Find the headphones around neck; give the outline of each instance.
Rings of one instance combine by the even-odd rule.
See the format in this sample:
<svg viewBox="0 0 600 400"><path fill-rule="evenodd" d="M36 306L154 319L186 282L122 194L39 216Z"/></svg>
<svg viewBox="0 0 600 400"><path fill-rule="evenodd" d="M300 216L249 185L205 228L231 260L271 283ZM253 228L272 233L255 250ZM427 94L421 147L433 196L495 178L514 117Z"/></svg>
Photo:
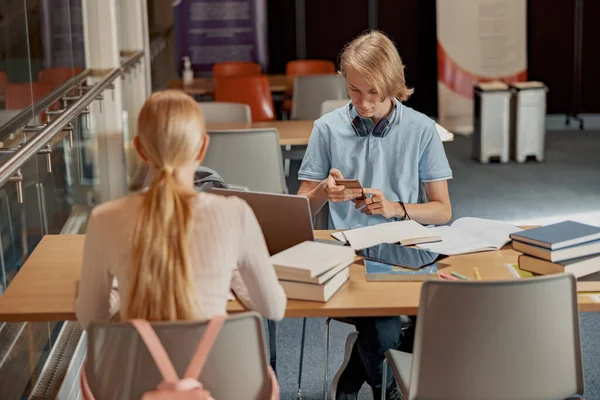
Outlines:
<svg viewBox="0 0 600 400"><path fill-rule="evenodd" d="M395 115L397 111L397 106L395 101L391 114L387 117L382 118L375 126L371 133L368 128L365 124L362 117L358 114L353 120L350 113L353 106L352 103L349 103L348 108L348 117L351 124L355 132L358 137L365 137L371 134L375 137L384 138L389 132L389 126L391 122L389 117L395 120Z"/></svg>

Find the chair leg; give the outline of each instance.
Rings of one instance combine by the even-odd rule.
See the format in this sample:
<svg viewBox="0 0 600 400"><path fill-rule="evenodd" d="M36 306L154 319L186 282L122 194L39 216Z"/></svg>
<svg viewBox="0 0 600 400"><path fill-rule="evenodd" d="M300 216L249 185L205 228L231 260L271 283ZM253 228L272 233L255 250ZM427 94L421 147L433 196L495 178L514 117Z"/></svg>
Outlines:
<svg viewBox="0 0 600 400"><path fill-rule="evenodd" d="M306 327L307 319L303 317L302 331L301 335L300 358L299 365L298 382L298 386L297 390L298 394L298 399L300 400L302 399L301 390L301 384L303 365L304 347L305 343L305 339Z"/></svg>
<svg viewBox="0 0 600 400"><path fill-rule="evenodd" d="M386 358L384 358L382 365L382 383L381 400L385 400L386 398L387 379L387 375L388 363Z"/></svg>
<svg viewBox="0 0 600 400"><path fill-rule="evenodd" d="M267 320L267 324L269 333L269 342L270 364L272 369L277 375L276 364L277 355L276 348L276 322L271 320Z"/></svg>
<svg viewBox="0 0 600 400"><path fill-rule="evenodd" d="M328 396L328 391L327 393L328 385L328 365L329 343L329 331L331 318L327 318L325 326L325 339L324 372L323 395L323 400L327 400Z"/></svg>

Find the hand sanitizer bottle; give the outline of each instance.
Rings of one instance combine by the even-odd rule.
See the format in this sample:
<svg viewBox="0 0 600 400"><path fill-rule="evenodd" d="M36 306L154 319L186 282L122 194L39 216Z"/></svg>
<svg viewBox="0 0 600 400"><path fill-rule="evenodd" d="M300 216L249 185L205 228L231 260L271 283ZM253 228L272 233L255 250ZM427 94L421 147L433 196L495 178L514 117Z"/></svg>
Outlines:
<svg viewBox="0 0 600 400"><path fill-rule="evenodd" d="M194 80L194 72L192 68L191 67L191 62L189 56L184 56L183 59L184 63L184 67L182 71L182 74L183 84L187 86L192 84Z"/></svg>

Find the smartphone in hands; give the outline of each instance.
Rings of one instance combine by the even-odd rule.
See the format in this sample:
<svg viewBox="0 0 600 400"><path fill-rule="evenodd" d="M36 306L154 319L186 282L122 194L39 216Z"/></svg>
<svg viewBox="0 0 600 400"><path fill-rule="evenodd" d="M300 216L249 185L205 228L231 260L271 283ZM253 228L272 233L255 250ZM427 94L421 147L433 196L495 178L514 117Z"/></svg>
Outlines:
<svg viewBox="0 0 600 400"><path fill-rule="evenodd" d="M337 185L342 185L347 189L358 189L363 190L363 188L361 184L358 179L335 179L336 186ZM361 196L357 197L356 200L362 200L366 198L363 191Z"/></svg>

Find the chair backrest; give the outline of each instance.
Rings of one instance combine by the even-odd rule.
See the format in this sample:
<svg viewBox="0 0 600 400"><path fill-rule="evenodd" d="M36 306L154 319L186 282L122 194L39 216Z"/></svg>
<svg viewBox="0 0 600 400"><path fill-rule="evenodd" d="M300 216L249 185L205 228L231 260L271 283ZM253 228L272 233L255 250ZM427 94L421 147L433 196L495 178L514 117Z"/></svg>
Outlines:
<svg viewBox="0 0 600 400"><path fill-rule="evenodd" d="M334 100L326 100L321 103L321 116L337 109L345 106L349 103L349 99L338 99Z"/></svg>
<svg viewBox="0 0 600 400"><path fill-rule="evenodd" d="M321 114L321 105L323 101L334 99L348 99L346 82L343 76L334 74L326 75L313 75L295 76L294 89L292 99L292 104L291 119L311 120L318 119Z"/></svg>
<svg viewBox="0 0 600 400"><path fill-rule="evenodd" d="M42 83L50 85L54 88L60 85L72 77L77 75L83 71L83 68L79 67L69 68L64 67L62 68L53 68L45 69L41 70L38 74L38 81Z"/></svg>
<svg viewBox="0 0 600 400"><path fill-rule="evenodd" d="M261 317L255 313L246 313L229 317L224 324L210 353L199 380L215 399L262 399L269 398L271 387ZM139 399L144 392L154 389L162 381L162 377L141 338L133 326L128 323L93 323L88 329L86 370L88 383L97 400L112 399ZM207 324L203 322L152 323L152 326L168 354L179 376L183 376Z"/></svg>
<svg viewBox="0 0 600 400"><path fill-rule="evenodd" d="M7 73L3 71L0 71L0 93L4 93L6 89L6 84L7 86L8 80Z"/></svg>
<svg viewBox="0 0 600 400"><path fill-rule="evenodd" d="M296 76L301 75L324 74L331 74L335 73L335 65L333 62L326 60L294 60L286 63L286 74Z"/></svg>
<svg viewBox="0 0 600 400"><path fill-rule="evenodd" d="M219 78L215 79L215 100L218 102L229 102L247 104L251 108L252 121L256 122L265 121L270 121L275 119L275 112L269 80L266 75L254 75L250 76L244 76L228 78Z"/></svg>
<svg viewBox="0 0 600 400"><path fill-rule="evenodd" d="M6 88L5 109L11 110L16 109L22 109L30 106L32 102L36 102L52 91L52 86L48 84L37 82L30 83L7 83Z"/></svg>
<svg viewBox="0 0 600 400"><path fill-rule="evenodd" d="M563 399L583 392L583 379L576 283L573 275L563 274L522 280L478 282L432 280L424 283L421 292L408 399L539 399Z"/></svg>
<svg viewBox="0 0 600 400"><path fill-rule="evenodd" d="M278 131L274 129L250 129L248 130L235 130L209 131L210 143L203 165L218 172L226 183L245 186L254 191L273 193L287 193L284 174Z"/></svg>
<svg viewBox="0 0 600 400"><path fill-rule="evenodd" d="M222 77L230 77L252 75L257 75L261 74L261 67L258 63L250 62L221 62L213 65L212 74L213 78Z"/></svg>
<svg viewBox="0 0 600 400"><path fill-rule="evenodd" d="M247 104L224 102L198 102L203 111L206 123L241 122L252 122L251 109Z"/></svg>

